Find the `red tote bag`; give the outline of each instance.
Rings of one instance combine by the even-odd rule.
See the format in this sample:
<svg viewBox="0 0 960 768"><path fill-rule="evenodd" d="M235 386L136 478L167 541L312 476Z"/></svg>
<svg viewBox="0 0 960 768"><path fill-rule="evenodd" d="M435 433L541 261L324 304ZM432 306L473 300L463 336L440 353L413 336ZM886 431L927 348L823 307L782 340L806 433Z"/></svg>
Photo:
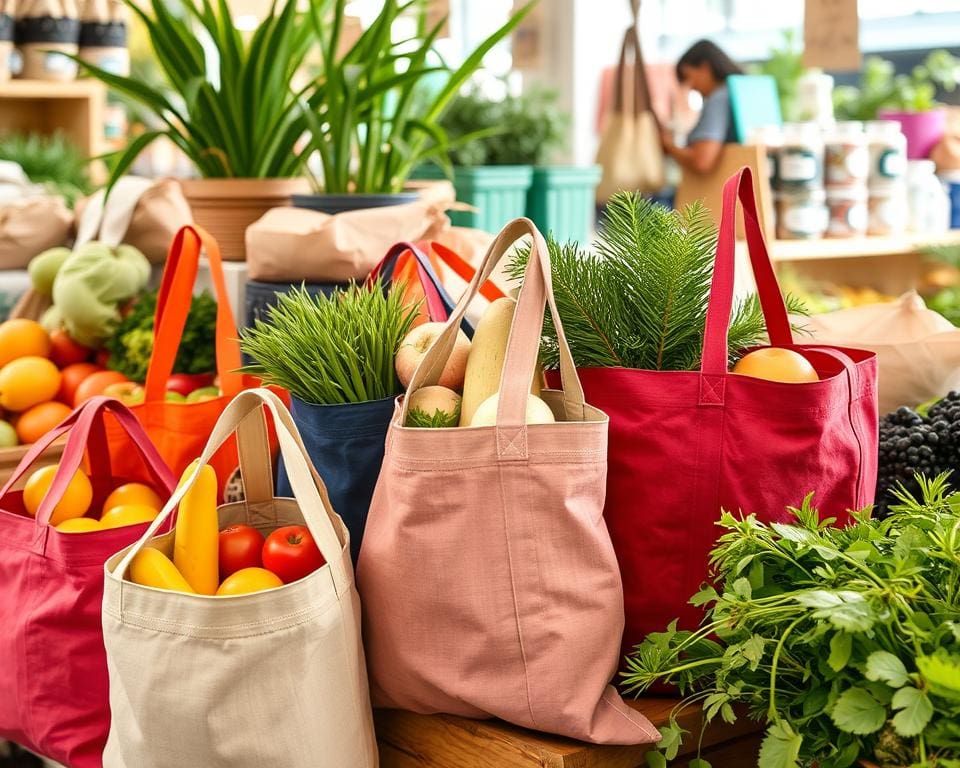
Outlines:
<svg viewBox="0 0 960 768"><path fill-rule="evenodd" d="M108 680L101 626L104 562L115 553L140 539L148 524L83 533L63 533L48 524L53 509L63 495L69 481L86 456L94 491L93 508L97 508L115 486L132 480L149 482L164 499L175 490L175 478L131 412L118 401L98 396L86 402L57 427L32 446L0 493L0 702L0 736L73 768L99 768L109 726ZM59 469L35 519L25 514L21 492L12 489L53 441L68 433ZM130 474L120 474L110 461L103 417L109 410L114 426L123 433L118 447L139 459Z"/></svg>
<svg viewBox="0 0 960 768"><path fill-rule="evenodd" d="M677 372L590 368L579 370L587 401L610 416L609 467L605 515L623 575L626 614L625 653L652 631L661 631L676 617L687 630L697 626L703 614L687 602L708 577L708 556L716 541L721 509L754 513L763 521L787 520L786 505L798 506L809 491L821 513L847 523L848 511L872 504L877 472L878 426L875 354L867 351L795 344L784 303L761 233L750 172L746 167L726 182L700 372ZM820 381L800 384L779 383L728 373L727 333L734 297L735 214L738 195L743 207L749 254L772 346L800 351L816 368Z"/></svg>

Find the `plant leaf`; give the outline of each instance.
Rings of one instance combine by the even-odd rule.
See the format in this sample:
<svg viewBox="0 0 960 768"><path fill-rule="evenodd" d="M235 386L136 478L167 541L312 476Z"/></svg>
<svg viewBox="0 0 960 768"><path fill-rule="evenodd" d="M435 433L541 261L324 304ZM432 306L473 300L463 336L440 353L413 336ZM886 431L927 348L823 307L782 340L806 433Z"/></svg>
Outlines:
<svg viewBox="0 0 960 768"><path fill-rule="evenodd" d="M838 672L846 667L851 655L852 649L852 635L846 632L836 632L830 640L830 654L828 658L828 665L833 671Z"/></svg>
<svg viewBox="0 0 960 768"><path fill-rule="evenodd" d="M840 730L859 735L865 735L874 733L882 728L886 720L886 710L873 696L870 692L863 688L854 686L841 693L834 705L831 715L833 721Z"/></svg>
<svg viewBox="0 0 960 768"><path fill-rule="evenodd" d="M933 715L934 709L929 698L925 692L911 686L902 688L895 693L891 705L894 710L901 710L892 718L892 724L899 735L906 737L913 737L922 733L929 723Z"/></svg>
<svg viewBox="0 0 960 768"><path fill-rule="evenodd" d="M882 681L894 688L902 688L909 680L908 672L902 661L895 655L887 651L875 651L868 656L866 664L865 676L872 681Z"/></svg>
<svg viewBox="0 0 960 768"><path fill-rule="evenodd" d="M758 763L758 768L799 768L799 755L803 741L803 737L796 733L786 721L781 720L773 724L768 728L762 743Z"/></svg>

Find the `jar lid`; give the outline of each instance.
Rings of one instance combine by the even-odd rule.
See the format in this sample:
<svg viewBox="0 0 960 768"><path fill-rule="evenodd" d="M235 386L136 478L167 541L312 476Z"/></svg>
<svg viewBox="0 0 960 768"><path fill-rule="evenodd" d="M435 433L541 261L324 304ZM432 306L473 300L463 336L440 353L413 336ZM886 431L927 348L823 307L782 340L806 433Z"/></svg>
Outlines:
<svg viewBox="0 0 960 768"><path fill-rule="evenodd" d="M933 160L925 159L907 160L907 174L910 176L922 176L933 175L936 170L936 165Z"/></svg>
<svg viewBox="0 0 960 768"><path fill-rule="evenodd" d="M809 190L779 191L773 196L776 202L781 203L798 205L803 204L823 204L826 200L826 192L822 189L811 189Z"/></svg>
<svg viewBox="0 0 960 768"><path fill-rule="evenodd" d="M853 187L849 188L826 189L826 198L828 202L833 201L866 201L868 198L868 192L866 188L860 187Z"/></svg>
<svg viewBox="0 0 960 768"><path fill-rule="evenodd" d="M865 123L866 133L885 134L901 133L901 126L899 122L894 120L873 120Z"/></svg>

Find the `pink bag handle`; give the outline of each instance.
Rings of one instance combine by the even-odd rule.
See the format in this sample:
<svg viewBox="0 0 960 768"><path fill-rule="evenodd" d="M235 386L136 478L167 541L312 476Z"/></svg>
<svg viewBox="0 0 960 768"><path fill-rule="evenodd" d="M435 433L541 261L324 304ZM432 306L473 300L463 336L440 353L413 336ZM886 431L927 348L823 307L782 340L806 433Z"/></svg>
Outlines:
<svg viewBox="0 0 960 768"><path fill-rule="evenodd" d="M176 483L175 477L132 412L118 400L98 395L87 401L56 427L45 435L31 447L0 492L0 499L4 498L13 486L52 443L66 433L70 433L54 479L36 515L36 524L39 529L47 526L56 503L60 500L74 474L81 465L85 449L89 450L93 464L109 468L109 452L103 422L103 413L109 411L113 414L136 447L162 491L171 492Z"/></svg>
<svg viewBox="0 0 960 768"><path fill-rule="evenodd" d="M733 306L735 269L736 211L738 196L743 208L747 244L756 285L771 345L776 346L788 346L794 343L786 308L761 230L753 187L751 168L745 166L724 183L722 210L714 272L712 279L706 322L700 373L719 377L728 371L728 330Z"/></svg>

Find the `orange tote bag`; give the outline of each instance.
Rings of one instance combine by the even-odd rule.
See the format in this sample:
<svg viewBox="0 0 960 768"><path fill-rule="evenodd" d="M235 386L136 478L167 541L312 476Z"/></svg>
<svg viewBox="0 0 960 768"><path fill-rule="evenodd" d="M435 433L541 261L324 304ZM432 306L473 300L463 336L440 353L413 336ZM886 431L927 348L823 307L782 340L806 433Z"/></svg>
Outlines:
<svg viewBox="0 0 960 768"><path fill-rule="evenodd" d="M213 427L225 407L245 386L245 377L238 372L242 364L238 334L227 292L218 243L206 232L197 226L185 226L176 235L170 248L157 301L153 350L146 377L144 403L130 407L176 476L201 454ZM171 376L190 307L198 271L201 249L206 252L218 307L216 322L216 364L221 396L204 402L184 403L165 401L167 379ZM238 465L236 442L231 439L210 462L217 474L219 495ZM117 426L112 422L107 429L112 459L123 476L126 462L134 460L124 448Z"/></svg>

